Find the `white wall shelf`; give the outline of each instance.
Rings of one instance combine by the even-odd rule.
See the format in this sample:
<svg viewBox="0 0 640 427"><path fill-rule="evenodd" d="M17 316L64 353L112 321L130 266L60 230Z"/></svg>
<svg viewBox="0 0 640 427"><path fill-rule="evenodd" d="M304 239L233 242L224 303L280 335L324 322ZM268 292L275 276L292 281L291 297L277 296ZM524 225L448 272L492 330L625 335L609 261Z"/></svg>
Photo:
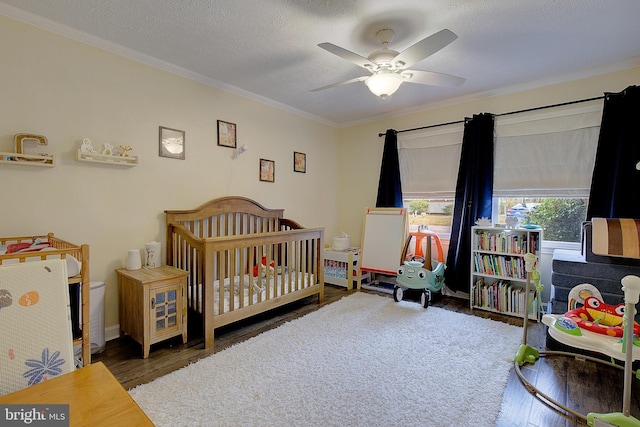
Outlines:
<svg viewBox="0 0 640 427"><path fill-rule="evenodd" d="M94 163L109 164L121 166L135 166L139 164L138 156L130 156L108 155L93 153L84 153L79 149L78 149L76 158L78 161Z"/></svg>
<svg viewBox="0 0 640 427"><path fill-rule="evenodd" d="M53 155L31 154L20 153L0 152L0 163L19 165L30 166L49 167L53 167L55 164Z"/></svg>

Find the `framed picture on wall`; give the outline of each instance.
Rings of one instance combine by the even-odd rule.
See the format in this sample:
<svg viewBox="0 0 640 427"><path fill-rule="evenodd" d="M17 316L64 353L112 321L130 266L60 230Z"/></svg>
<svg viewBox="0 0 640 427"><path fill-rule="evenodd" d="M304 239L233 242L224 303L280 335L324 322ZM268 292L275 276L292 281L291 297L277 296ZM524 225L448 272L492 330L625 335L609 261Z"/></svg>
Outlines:
<svg viewBox="0 0 640 427"><path fill-rule="evenodd" d="M235 148L237 147L236 128L236 124L220 120L217 121L218 131L218 136L217 145L226 147Z"/></svg>
<svg viewBox="0 0 640 427"><path fill-rule="evenodd" d="M295 172L306 173L306 154L304 153L298 152L294 152L294 170Z"/></svg>
<svg viewBox="0 0 640 427"><path fill-rule="evenodd" d="M275 161L272 160L260 159L260 169L259 173L260 181L271 182L275 182Z"/></svg>
<svg viewBox="0 0 640 427"><path fill-rule="evenodd" d="M185 160L185 131L159 126L159 156Z"/></svg>

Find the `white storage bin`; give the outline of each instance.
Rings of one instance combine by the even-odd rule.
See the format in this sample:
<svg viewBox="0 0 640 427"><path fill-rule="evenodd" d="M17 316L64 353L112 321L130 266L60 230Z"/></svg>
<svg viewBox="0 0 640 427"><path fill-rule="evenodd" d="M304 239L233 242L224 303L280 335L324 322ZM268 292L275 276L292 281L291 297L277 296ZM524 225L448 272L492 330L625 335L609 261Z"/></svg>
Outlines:
<svg viewBox="0 0 640 427"><path fill-rule="evenodd" d="M90 331L91 353L93 354L103 352L106 346L105 337L105 315L104 311L105 289L105 282L90 282Z"/></svg>

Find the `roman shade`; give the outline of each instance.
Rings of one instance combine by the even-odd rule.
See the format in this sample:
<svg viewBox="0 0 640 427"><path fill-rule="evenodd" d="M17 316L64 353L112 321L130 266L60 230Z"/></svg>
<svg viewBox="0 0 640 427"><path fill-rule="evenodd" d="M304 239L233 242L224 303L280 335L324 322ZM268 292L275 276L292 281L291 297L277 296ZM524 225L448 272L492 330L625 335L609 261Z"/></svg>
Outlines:
<svg viewBox="0 0 640 427"><path fill-rule="evenodd" d="M509 117L497 117L496 128L494 183L494 197L588 197L594 164L601 118L601 105L590 108L557 113L531 114L519 118Z"/></svg>
<svg viewBox="0 0 640 427"><path fill-rule="evenodd" d="M592 105L549 111L528 112L515 115L497 115L495 127L494 166L494 197L588 197L594 165L602 112L602 101L598 101ZM460 123L444 127L398 135L398 146L403 195L404 199L450 199L454 198L462 143L463 127Z"/></svg>
<svg viewBox="0 0 640 427"><path fill-rule="evenodd" d="M463 129L461 125L444 129L435 129L430 131L411 134L398 134L398 145L402 187L404 198L413 199L454 198L462 145Z"/></svg>

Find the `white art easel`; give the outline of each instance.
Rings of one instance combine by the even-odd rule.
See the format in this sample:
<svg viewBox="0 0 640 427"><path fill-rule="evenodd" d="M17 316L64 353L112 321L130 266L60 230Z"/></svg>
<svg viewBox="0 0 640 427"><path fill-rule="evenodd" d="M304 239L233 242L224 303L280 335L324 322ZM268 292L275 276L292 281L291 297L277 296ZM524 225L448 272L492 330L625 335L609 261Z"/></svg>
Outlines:
<svg viewBox="0 0 640 427"><path fill-rule="evenodd" d="M403 263L401 259L404 246L408 233L408 222L406 208L366 208L364 216L361 247L361 266L358 270L358 283L360 283L361 277L363 271L388 275L396 275L398 267Z"/></svg>

